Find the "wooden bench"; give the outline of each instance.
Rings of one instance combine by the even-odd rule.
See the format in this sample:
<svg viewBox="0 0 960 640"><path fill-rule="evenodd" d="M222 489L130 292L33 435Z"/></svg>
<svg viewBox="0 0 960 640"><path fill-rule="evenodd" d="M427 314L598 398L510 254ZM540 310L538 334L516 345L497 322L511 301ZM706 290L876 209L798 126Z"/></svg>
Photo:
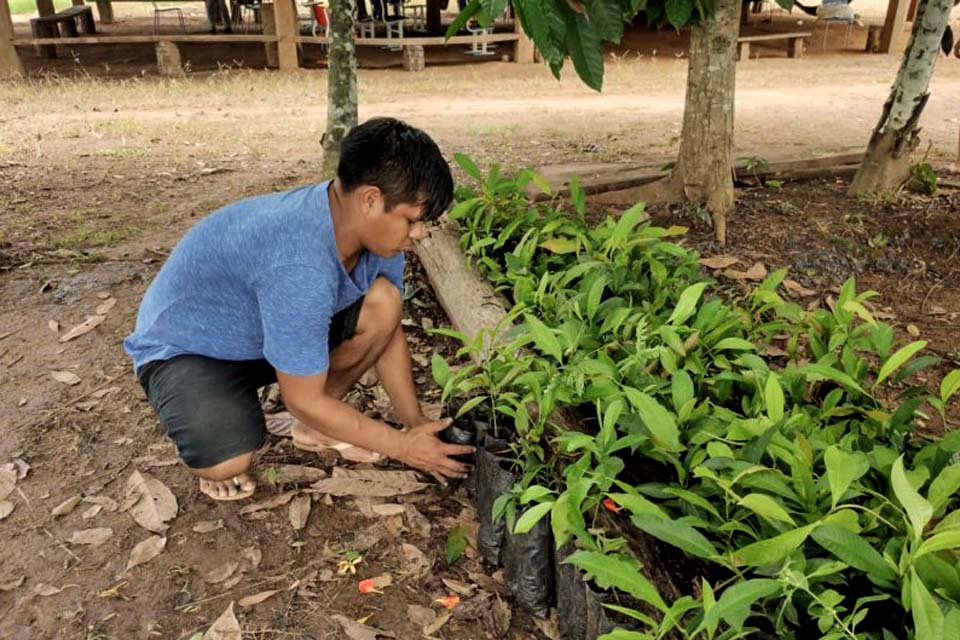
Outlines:
<svg viewBox="0 0 960 640"><path fill-rule="evenodd" d="M802 57L805 46L805 41L812 36L812 32L792 32L790 33L777 33L749 36L743 36L738 38L738 59L741 60L749 59L750 49L751 43L765 44L782 40L787 40L787 53L789 58L798 58Z"/></svg>
<svg viewBox="0 0 960 640"><path fill-rule="evenodd" d="M31 19L31 28L34 38L77 38L82 33L89 36L97 34L91 6L80 5L68 8L55 14ZM36 47L37 56L51 58L56 57L55 45L42 45Z"/></svg>

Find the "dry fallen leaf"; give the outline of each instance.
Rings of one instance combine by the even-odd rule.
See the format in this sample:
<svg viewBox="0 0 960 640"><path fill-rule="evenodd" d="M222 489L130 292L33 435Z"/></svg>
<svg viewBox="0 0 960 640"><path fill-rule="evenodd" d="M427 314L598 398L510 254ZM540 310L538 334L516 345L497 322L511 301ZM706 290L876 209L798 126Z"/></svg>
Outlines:
<svg viewBox="0 0 960 640"><path fill-rule="evenodd" d="M407 503L405 507L404 517L408 528L418 536L427 539L431 538L432 526L430 522L423 514L419 512L413 504Z"/></svg>
<svg viewBox="0 0 960 640"><path fill-rule="evenodd" d="M5 581L6 582L0 582L0 592L4 592L13 590L20 587L24 583L25 579L25 575L22 575L17 578Z"/></svg>
<svg viewBox="0 0 960 640"><path fill-rule="evenodd" d="M72 544L80 544L98 546L104 543L113 535L113 529L101 527L76 531L74 531L69 541Z"/></svg>
<svg viewBox="0 0 960 640"><path fill-rule="evenodd" d="M932 305L926 310L926 314L931 315L945 315L949 312L945 308L939 305Z"/></svg>
<svg viewBox="0 0 960 640"><path fill-rule="evenodd" d="M59 332L60 326L58 321L52 319L48 321L47 325L50 330L56 333Z"/></svg>
<svg viewBox="0 0 960 640"><path fill-rule="evenodd" d="M2 520L9 516L15 509L15 505L10 501L4 499L0 501L0 520Z"/></svg>
<svg viewBox="0 0 960 640"><path fill-rule="evenodd" d="M201 521L196 523L192 529L195 533L207 533L221 529L224 527L222 518L217 520Z"/></svg>
<svg viewBox="0 0 960 640"><path fill-rule="evenodd" d="M271 474L275 483L279 485L286 484L293 484L310 483L315 482L327 476L324 470L305 465L291 465L278 465L267 469L261 476L265 479L267 474Z"/></svg>
<svg viewBox="0 0 960 640"><path fill-rule="evenodd" d="M439 615L435 622L428 626L422 629L423 635L428 637L434 634L450 620L451 616L450 612L444 612Z"/></svg>
<svg viewBox="0 0 960 640"><path fill-rule="evenodd" d="M166 538L157 535L153 535L137 544L132 550L127 564L124 570L124 573L136 566L146 563L159 555L164 550L167 540Z"/></svg>
<svg viewBox="0 0 960 640"><path fill-rule="evenodd" d="M110 394L120 391L120 386L112 386L93 392L91 395L93 398L100 399Z"/></svg>
<svg viewBox="0 0 960 640"><path fill-rule="evenodd" d="M98 292L95 294L98 299L105 300L110 298L111 296L112 295L108 292Z"/></svg>
<svg viewBox="0 0 960 640"><path fill-rule="evenodd" d="M247 609L263 602L277 593L277 590L269 590L241 598L238 602L239 606Z"/></svg>
<svg viewBox="0 0 960 640"><path fill-rule="evenodd" d="M333 468L333 477L321 480L311 485L313 489L334 496L349 496L388 497L416 492L426 488L427 484L419 482L417 474L411 471L357 470L353 470L337 467Z"/></svg>
<svg viewBox="0 0 960 640"><path fill-rule="evenodd" d="M42 597L48 597L60 593L62 589L46 583L37 583L33 588L34 593Z"/></svg>
<svg viewBox="0 0 960 640"><path fill-rule="evenodd" d="M233 610L234 603L232 602L223 613L203 635L201 640L242 640L242 632Z"/></svg>
<svg viewBox="0 0 960 640"><path fill-rule="evenodd" d="M81 517L84 519L91 519L99 515L103 509L103 505L95 504L90 507L84 511Z"/></svg>
<svg viewBox="0 0 960 640"><path fill-rule="evenodd" d="M404 558L404 572L410 575L415 579L421 578L427 575L432 567L432 563L426 555L418 548L408 543L402 543L401 548Z"/></svg>
<svg viewBox="0 0 960 640"><path fill-rule="evenodd" d="M117 303L116 299L111 297L107 299L95 308L95 314L99 316L105 316Z"/></svg>
<svg viewBox="0 0 960 640"><path fill-rule="evenodd" d="M112 512L116 512L119 507L118 503L110 497L93 495L94 496L85 496L82 500L83 502L102 506L107 511Z"/></svg>
<svg viewBox="0 0 960 640"><path fill-rule="evenodd" d="M296 497L290 502L288 514L290 522L294 530L300 530L305 527L310 514L311 506L311 497L308 495L301 495Z"/></svg>
<svg viewBox="0 0 960 640"><path fill-rule="evenodd" d="M376 504L371 506L371 511L377 515L387 517L399 515L405 512L405 508L404 505L389 503L383 503L381 504Z"/></svg>
<svg viewBox="0 0 960 640"><path fill-rule="evenodd" d="M916 325L912 324L908 324L906 328L908 333L913 337L919 337L920 333L920 329Z"/></svg>
<svg viewBox="0 0 960 640"><path fill-rule="evenodd" d="M490 609L484 619L488 622L488 627L492 628L495 638L501 638L506 637L508 631L511 623L512 613L509 605L498 597ZM556 610L551 610L551 620L557 621ZM559 624L556 625L559 631Z"/></svg>
<svg viewBox="0 0 960 640"><path fill-rule="evenodd" d="M273 509L284 505L290 502L293 497L299 493L297 490L282 493L260 501L252 503L242 508L239 513L245 515L254 513L261 511Z"/></svg>
<svg viewBox="0 0 960 640"><path fill-rule="evenodd" d="M242 562L246 565L242 570L254 569L258 568L262 560L262 553L258 546L250 546L242 549L239 555Z"/></svg>
<svg viewBox="0 0 960 640"><path fill-rule="evenodd" d="M222 582L234 574L239 567L239 561L234 560L227 562L218 564L211 569L200 573L201 578L208 583L215 584Z"/></svg>
<svg viewBox="0 0 960 640"><path fill-rule="evenodd" d="M746 271L741 271L728 269L723 273L726 277L737 280L742 280L761 281L766 278L768 273L766 267L760 262L756 262Z"/></svg>
<svg viewBox="0 0 960 640"><path fill-rule="evenodd" d="M376 640L378 636L393 638L397 637L393 633L365 625L337 613L330 618L340 624L345 634L352 640Z"/></svg>
<svg viewBox="0 0 960 640"><path fill-rule="evenodd" d="M736 256L730 255L718 255L705 258L701 258L699 261L700 264L714 270L727 268L741 261Z"/></svg>
<svg viewBox="0 0 960 640"><path fill-rule="evenodd" d="M126 489L125 505L130 504L127 511L137 523L146 529L155 533L164 533L169 527L168 521L177 516L178 506L176 498L170 490L162 482L148 474L142 474L138 471L134 471L128 479Z"/></svg>
<svg viewBox="0 0 960 640"><path fill-rule="evenodd" d="M105 316L101 315L94 315L86 317L88 318L82 323L72 328L62 335L60 336L59 341L63 343L81 336L91 331L98 326L105 320Z"/></svg>
<svg viewBox="0 0 960 640"><path fill-rule="evenodd" d="M458 594L466 596L472 596L476 588L476 585L469 584L450 578L442 578L442 582L452 591Z"/></svg>
<svg viewBox="0 0 960 640"><path fill-rule="evenodd" d="M58 505L51 511L51 515L55 518L67 515L72 512L81 501L81 495L77 495L69 498Z"/></svg>
<svg viewBox="0 0 960 640"><path fill-rule="evenodd" d="M67 371L51 371L51 376L57 381L69 385L75 385L81 383L81 378L74 373Z"/></svg>
<svg viewBox="0 0 960 640"><path fill-rule="evenodd" d="M816 291L807 288L795 281L787 278L783 283L785 289L802 297L808 297L817 295Z"/></svg>
<svg viewBox="0 0 960 640"><path fill-rule="evenodd" d="M15 467L12 463L8 463L0 467L0 499L4 499L8 497L15 487L17 482L17 472Z"/></svg>
<svg viewBox="0 0 960 640"><path fill-rule="evenodd" d="M438 615L437 612L427 607L416 605L408 605L407 610L407 614L410 621L421 628L426 627L432 624L436 621Z"/></svg>
<svg viewBox="0 0 960 640"><path fill-rule="evenodd" d="M292 437L292 428L295 418L288 412L279 412L277 413L269 414L265 416L266 429L270 434L282 437Z"/></svg>
<svg viewBox="0 0 960 640"><path fill-rule="evenodd" d="M541 632L550 640L562 640L563 635L559 627L559 623L556 614L547 619L533 618L534 623Z"/></svg>

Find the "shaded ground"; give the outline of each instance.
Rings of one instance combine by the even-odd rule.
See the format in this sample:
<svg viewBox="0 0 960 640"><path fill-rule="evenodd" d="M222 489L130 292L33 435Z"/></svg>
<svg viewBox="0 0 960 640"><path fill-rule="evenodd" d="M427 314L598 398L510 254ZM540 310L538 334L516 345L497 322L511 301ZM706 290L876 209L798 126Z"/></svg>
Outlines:
<svg viewBox="0 0 960 640"><path fill-rule="evenodd" d="M119 346L132 326L139 297L177 239L198 217L235 198L316 181L325 106L323 72L307 71L289 76L227 68L182 80L45 77L0 88L0 284L0 465L19 458L31 467L9 496L16 510L0 523L0 638L188 638L218 617L230 601L269 589L279 593L240 615L246 638L341 638L332 614L361 618L402 638L420 637L406 607L425 606L451 591L440 579L454 578L494 594L498 587L469 556L447 569L442 555L449 530L472 521L463 491L434 488L387 501L403 505L404 515L367 517L368 506L347 498L314 501L305 529L294 531L286 505L243 517L240 504L212 504L199 495L194 481L176 464ZM604 95L592 94L567 74L558 85L543 68L494 63L409 74L365 70L360 79L361 117L392 114L429 129L448 154L463 151L510 166L586 162L661 162L676 153L686 61L636 56L609 64ZM737 268L790 266L797 280L824 298L849 275L881 293L875 304L903 330L911 323L945 361L956 362L958 210L957 195L879 203L846 201L841 183L817 182L745 191L730 223L728 252L742 259ZM771 160L862 148L897 67L894 58L823 56L816 60L765 59L741 65L738 80L737 155L759 155ZM134 470L151 474L170 488L180 504L162 555L120 577L133 546L151 534L100 497L122 502L125 482ZM953 96L960 94L960 64L940 61L923 125L940 168L955 158L958 121ZM417 377L430 403L429 357L438 345L421 328L444 321L415 271L410 271L406 319L416 343ZM434 635L446 638L495 638L504 619L452 620ZM273 438L260 459L260 470L318 461ZM719 252L698 212L688 209L659 219L693 226L688 240L708 254ZM117 301L94 331L63 344L57 339L111 298ZM430 575L413 576L401 543L412 544L434 562ZM113 533L100 547L68 543L75 531L109 527ZM360 596L357 580L386 573L394 580L382 595ZM370 544L356 575L336 576L339 559ZM535 638L533 622L515 610L506 638ZM385 411L381 397L366 389L356 401L373 414ZM74 495L101 501L82 503L59 519L50 511ZM73 386L53 379L52 371L73 373L81 381ZM239 563L230 576L211 584L211 572ZM199 523L222 520L223 528L196 534ZM335 460L323 458L318 465L329 473ZM260 498L280 492L263 483Z"/></svg>

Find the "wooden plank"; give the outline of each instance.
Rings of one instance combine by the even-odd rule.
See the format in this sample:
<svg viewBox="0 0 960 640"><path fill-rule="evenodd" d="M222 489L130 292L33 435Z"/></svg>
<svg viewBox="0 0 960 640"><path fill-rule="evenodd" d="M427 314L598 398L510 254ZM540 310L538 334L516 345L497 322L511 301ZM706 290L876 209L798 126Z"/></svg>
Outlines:
<svg viewBox="0 0 960 640"><path fill-rule="evenodd" d="M72 38L68 41L58 38L17 38L12 41L15 46L56 45L141 44L154 44L158 42L201 43L211 42L226 43L247 43L276 42L279 37L267 35L184 35L170 34L168 35L109 36L83 36Z"/></svg>
<svg viewBox="0 0 960 640"><path fill-rule="evenodd" d="M530 64L534 62L535 54L534 56L535 48L533 41L524 33L518 16L514 18L514 31L517 36L514 46L513 62L520 64Z"/></svg>
<svg viewBox="0 0 960 640"><path fill-rule="evenodd" d="M900 49L904 35L904 29L909 8L909 0L890 0L889 3L880 39L879 53L892 53Z"/></svg>
<svg viewBox="0 0 960 640"><path fill-rule="evenodd" d="M10 78L24 75L24 70L20 57L13 43L14 33L8 0L0 0L0 78Z"/></svg>
<svg viewBox="0 0 960 640"><path fill-rule="evenodd" d="M294 0L274 0L273 9L276 27L276 33L280 37L277 45L278 53L278 66L281 71L296 71L299 67L299 62L296 38L299 36L298 21Z"/></svg>
<svg viewBox="0 0 960 640"><path fill-rule="evenodd" d="M493 34L453 36L449 39L439 36L392 38L379 37L373 38L355 38L355 46L415 45L424 46L435 46L460 45L477 43L512 42L518 39L517 33L495 33ZM294 39L299 43L306 44L317 44L324 45L328 44L326 37L301 36Z"/></svg>
<svg viewBox="0 0 960 640"><path fill-rule="evenodd" d="M441 305L457 330L472 338L482 330L497 326L506 316L508 305L505 299L495 291L489 281L466 267L458 243L458 237L455 231L448 227L434 229L424 238L416 244L416 251Z"/></svg>
<svg viewBox="0 0 960 640"><path fill-rule="evenodd" d="M800 38L808 38L812 36L812 32L793 32L789 33L765 34L762 35L746 36L738 37L738 42L755 42L773 40Z"/></svg>
<svg viewBox="0 0 960 640"><path fill-rule="evenodd" d="M260 17L262 30L265 35L276 36L275 14L270 4L261 5ZM279 64L277 45L278 37L277 40L271 41L264 44L266 66L273 69L277 68Z"/></svg>

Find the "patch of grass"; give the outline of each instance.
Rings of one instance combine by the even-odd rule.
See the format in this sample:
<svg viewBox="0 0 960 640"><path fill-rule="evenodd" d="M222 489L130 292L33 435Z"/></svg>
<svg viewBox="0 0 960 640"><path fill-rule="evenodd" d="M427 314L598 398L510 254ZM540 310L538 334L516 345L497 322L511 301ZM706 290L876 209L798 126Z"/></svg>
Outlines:
<svg viewBox="0 0 960 640"><path fill-rule="evenodd" d="M36 0L10 0L9 4L12 15L21 14L28 14L37 12ZM56 12L70 7L72 3L71 0L54 0L54 6Z"/></svg>

